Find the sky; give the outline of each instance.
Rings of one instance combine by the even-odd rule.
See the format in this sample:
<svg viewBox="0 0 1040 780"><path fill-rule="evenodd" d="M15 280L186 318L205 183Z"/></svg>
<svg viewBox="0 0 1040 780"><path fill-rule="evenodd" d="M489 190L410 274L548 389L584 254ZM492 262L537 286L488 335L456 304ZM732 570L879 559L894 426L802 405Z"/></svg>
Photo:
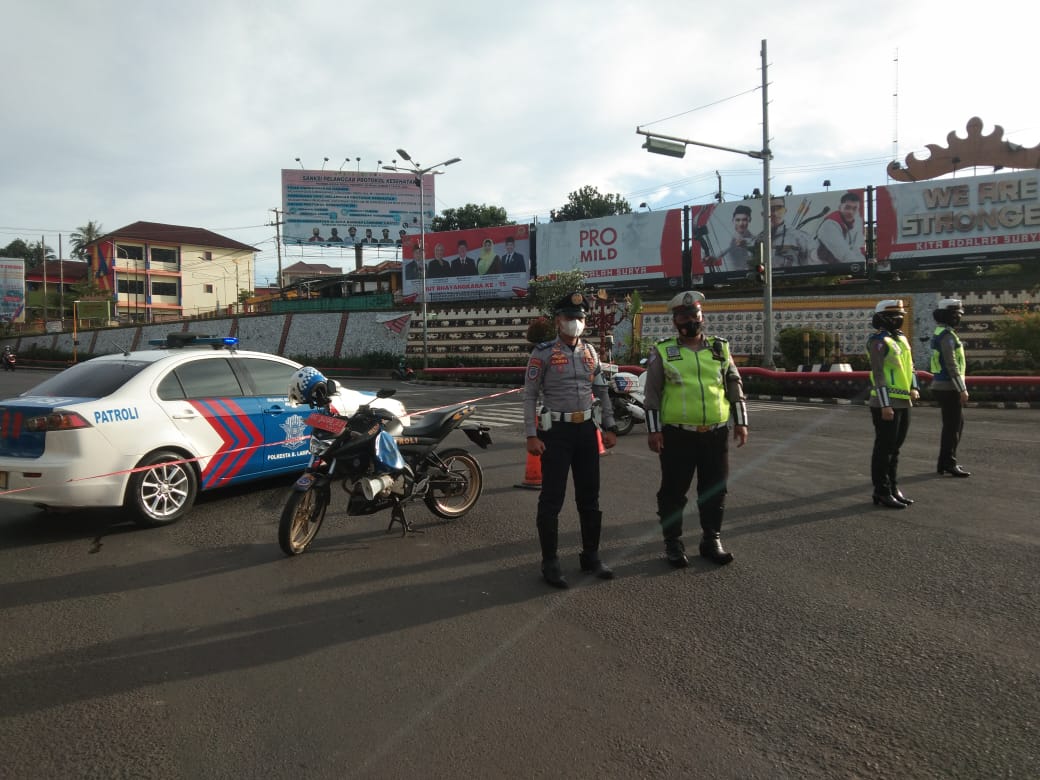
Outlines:
<svg viewBox="0 0 1040 780"><path fill-rule="evenodd" d="M69 235L92 219L109 232L139 220L206 228L258 248L255 279L262 286L277 278L274 208L281 206L281 168L298 167L371 171L394 161L401 147L423 166L458 156L463 160L436 177L436 212L470 203L500 206L518 223L543 222L585 184L656 210L711 202L720 184L727 201L762 187L762 164L745 155L690 146L684 159L647 154L636 128L741 150L763 149L763 113L768 117L773 191L818 192L827 178L832 189L886 185L886 164L960 133L973 115L983 119L985 134L1003 126L1006 139L1030 148L1040 143L1040 103L1032 87L1037 72L1034 4L1013 0L993 6L914 0L877 0L870 4L808 0L754 4L676 0L526 0L522 2L322 0L184 0L176 4L151 0L0 0L8 68L0 95L0 248L16 238L68 250ZM303 261L345 265L320 249L285 248L282 264ZM768 109L763 111L761 42L767 45Z"/></svg>

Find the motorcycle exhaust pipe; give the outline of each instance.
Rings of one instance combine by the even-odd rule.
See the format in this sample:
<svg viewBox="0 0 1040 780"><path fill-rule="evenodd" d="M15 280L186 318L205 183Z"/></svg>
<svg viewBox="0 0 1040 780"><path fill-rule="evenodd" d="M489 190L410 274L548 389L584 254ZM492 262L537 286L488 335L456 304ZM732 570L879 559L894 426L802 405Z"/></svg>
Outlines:
<svg viewBox="0 0 1040 780"><path fill-rule="evenodd" d="M627 403L626 408L634 419L639 422L645 422L645 410L636 404L632 403Z"/></svg>
<svg viewBox="0 0 1040 780"><path fill-rule="evenodd" d="M363 494L366 500L371 501L375 499L380 493L392 487L394 483L394 479L388 475L384 475L374 478L364 478L360 480Z"/></svg>

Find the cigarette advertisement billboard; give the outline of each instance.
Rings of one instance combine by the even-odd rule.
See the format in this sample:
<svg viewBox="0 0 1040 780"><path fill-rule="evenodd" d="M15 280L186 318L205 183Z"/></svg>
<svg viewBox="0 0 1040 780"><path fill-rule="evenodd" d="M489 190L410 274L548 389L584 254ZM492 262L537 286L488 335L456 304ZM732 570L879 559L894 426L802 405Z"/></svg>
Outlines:
<svg viewBox="0 0 1040 780"><path fill-rule="evenodd" d="M530 233L527 225L516 225L425 234L425 286L428 302L477 299L505 299L526 296L530 277ZM419 236L412 236L402 246L402 296L406 302L421 301L424 281L420 265L415 261L419 251Z"/></svg>
<svg viewBox="0 0 1040 780"><path fill-rule="evenodd" d="M877 188L877 227L878 257L891 260L892 269L899 270L991 260L1007 259L1017 253L1036 252L1040 247L1040 170L1024 170L1011 173L884 186Z"/></svg>
<svg viewBox="0 0 1040 780"><path fill-rule="evenodd" d="M0 323L25 322L25 303L24 260L15 258L0 258L0 304Z"/></svg>
<svg viewBox="0 0 1040 780"><path fill-rule="evenodd" d="M407 234L418 233L421 220L428 227L434 216L434 173L423 176L421 196L416 176L409 173L330 171L294 169L282 169L283 239L284 244L307 244L317 246L341 246L345 244L398 244ZM420 210L425 212L424 220L420 219Z"/></svg>
<svg viewBox="0 0 1040 780"><path fill-rule="evenodd" d="M657 285L678 286L682 280L681 209L667 211L632 213L594 219L551 223L538 226L536 240L539 276L581 269L590 284L597 287L648 287Z"/></svg>
<svg viewBox="0 0 1040 780"><path fill-rule="evenodd" d="M769 214L773 254L772 267L774 277L801 275L847 274L861 272L865 264L863 205L863 190L843 190L771 198ZM693 207L691 216L693 244L692 273L708 284L746 278L760 262L760 245L764 238L762 201L758 199L745 200Z"/></svg>

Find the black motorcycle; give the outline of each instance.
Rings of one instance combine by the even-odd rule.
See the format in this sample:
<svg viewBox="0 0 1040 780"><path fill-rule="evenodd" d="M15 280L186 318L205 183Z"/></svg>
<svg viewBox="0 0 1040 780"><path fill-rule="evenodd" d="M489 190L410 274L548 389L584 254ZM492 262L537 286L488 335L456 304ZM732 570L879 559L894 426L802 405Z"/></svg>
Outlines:
<svg viewBox="0 0 1040 780"><path fill-rule="evenodd" d="M16 367L16 356L10 347L5 347L2 354L2 363L5 371L14 371Z"/></svg>
<svg viewBox="0 0 1040 780"><path fill-rule="evenodd" d="M482 493L483 475L479 462L463 448L436 449L454 429L461 429L468 438L483 449L492 444L487 426L465 420L476 411L474 405L462 404L423 415L422 421L405 428L399 419L386 410L364 404L349 418L320 411L312 413L305 422L313 428L310 442L311 462L296 483L279 520L279 544L286 555L300 555L317 535L330 503L333 484L339 482L348 496L347 515L364 515L387 509L392 511L388 532L399 522L402 535L414 530L404 513L404 504L421 501L436 515L447 520L461 517L473 508ZM377 398L393 396L394 390L380 390Z"/></svg>

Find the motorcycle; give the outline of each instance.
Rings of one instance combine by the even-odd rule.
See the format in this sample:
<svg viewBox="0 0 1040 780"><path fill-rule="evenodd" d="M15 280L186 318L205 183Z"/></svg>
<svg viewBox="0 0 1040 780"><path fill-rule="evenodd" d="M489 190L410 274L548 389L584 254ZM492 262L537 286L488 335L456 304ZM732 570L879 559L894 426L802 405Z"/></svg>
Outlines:
<svg viewBox="0 0 1040 780"><path fill-rule="evenodd" d="M397 367L392 370L393 377L401 381L411 381L415 376L415 371L410 367L408 367L403 357L399 362Z"/></svg>
<svg viewBox="0 0 1040 780"><path fill-rule="evenodd" d="M5 371L14 371L16 367L16 355L10 347L5 347L2 354L2 362Z"/></svg>
<svg viewBox="0 0 1040 780"><path fill-rule="evenodd" d="M297 480L282 513L279 525L279 543L286 556L300 555L316 537L331 502L332 488L338 481L348 496L347 515L366 515L390 508L391 517L387 533L399 522L402 535L415 530L404 514L404 505L421 501L436 515L449 520L463 516L475 506L483 488L483 472L478 460L462 448L437 449L450 432L460 428L470 440L485 450L491 443L488 426L465 420L476 411L474 405L462 404L425 414L419 422L406 427L399 417L373 403L360 405L350 417L329 412L328 408L312 412L305 422L313 428L310 442L311 462ZM376 394L378 399L389 398L395 391L383 389Z"/></svg>
<svg viewBox="0 0 1040 780"><path fill-rule="evenodd" d="M632 373L619 371L615 364L606 364L605 369L607 374L609 395L611 400L618 435L626 435L631 432L635 424L645 422L644 392L646 377L645 371L638 376Z"/></svg>

